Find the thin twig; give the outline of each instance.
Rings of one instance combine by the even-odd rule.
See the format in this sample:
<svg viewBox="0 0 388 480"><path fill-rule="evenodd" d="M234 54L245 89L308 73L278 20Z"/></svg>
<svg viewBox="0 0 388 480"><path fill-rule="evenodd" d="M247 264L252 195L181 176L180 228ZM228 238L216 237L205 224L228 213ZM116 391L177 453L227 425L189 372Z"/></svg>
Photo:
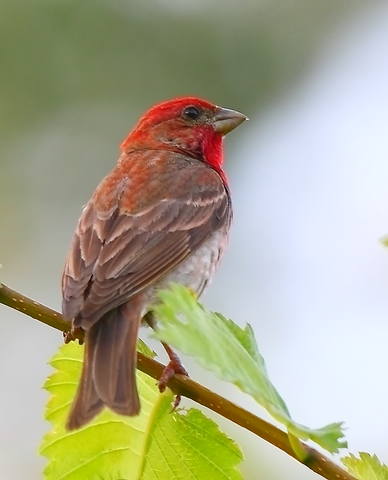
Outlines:
<svg viewBox="0 0 388 480"><path fill-rule="evenodd" d="M169 381L168 385L174 393L182 395L210 409L253 433L282 450L323 477L330 480L357 480L328 458L306 444L302 444L306 451L306 455L303 461L297 456L291 445L287 434L273 425L265 421L187 377L180 375L176 375ZM61 314L11 289L0 283L0 302L54 328L66 332L69 328L69 323L65 321ZM155 379L159 379L164 367L161 363L138 352L138 368Z"/></svg>

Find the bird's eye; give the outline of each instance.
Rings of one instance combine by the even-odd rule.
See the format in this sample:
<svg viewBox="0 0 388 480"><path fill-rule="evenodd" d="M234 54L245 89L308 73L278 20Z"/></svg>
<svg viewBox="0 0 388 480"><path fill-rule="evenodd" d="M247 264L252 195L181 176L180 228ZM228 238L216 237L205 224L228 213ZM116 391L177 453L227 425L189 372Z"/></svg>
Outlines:
<svg viewBox="0 0 388 480"><path fill-rule="evenodd" d="M183 116L184 116L193 120L197 119L201 114L201 113L200 109L194 106L187 106L183 111Z"/></svg>

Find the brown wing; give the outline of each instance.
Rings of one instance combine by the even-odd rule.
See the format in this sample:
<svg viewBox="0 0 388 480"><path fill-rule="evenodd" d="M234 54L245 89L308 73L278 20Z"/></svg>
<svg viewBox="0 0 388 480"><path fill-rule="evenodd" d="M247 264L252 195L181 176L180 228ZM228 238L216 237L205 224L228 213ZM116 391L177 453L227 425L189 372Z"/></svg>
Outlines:
<svg viewBox="0 0 388 480"><path fill-rule="evenodd" d="M72 247L63 273L63 310L65 317L70 319L77 318L79 325L87 329L107 312L125 302L131 297L155 282L182 261L194 250L202 244L212 232L230 223L231 215L230 197L218 174L208 167L204 166L199 168L177 170L173 176L166 177L163 192L168 192L168 198L163 193L153 192L152 204L145 204L143 208L132 211L125 208L126 202L125 192L116 194L117 202L108 210L99 211L98 202L93 198L85 208L74 236ZM182 191L180 176L186 187Z"/></svg>

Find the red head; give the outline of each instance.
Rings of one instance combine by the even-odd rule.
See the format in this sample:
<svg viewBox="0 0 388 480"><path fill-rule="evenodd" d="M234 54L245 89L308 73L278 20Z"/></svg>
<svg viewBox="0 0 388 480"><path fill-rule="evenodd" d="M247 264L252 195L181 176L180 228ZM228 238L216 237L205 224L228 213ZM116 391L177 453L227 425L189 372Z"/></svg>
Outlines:
<svg viewBox="0 0 388 480"><path fill-rule="evenodd" d="M222 137L243 122L247 117L239 112L219 107L204 100L194 97L184 97L166 101L150 108L140 119L135 127L121 145L122 150L126 152L142 149L161 149L181 152L204 161L221 173L223 160L222 143Z"/></svg>

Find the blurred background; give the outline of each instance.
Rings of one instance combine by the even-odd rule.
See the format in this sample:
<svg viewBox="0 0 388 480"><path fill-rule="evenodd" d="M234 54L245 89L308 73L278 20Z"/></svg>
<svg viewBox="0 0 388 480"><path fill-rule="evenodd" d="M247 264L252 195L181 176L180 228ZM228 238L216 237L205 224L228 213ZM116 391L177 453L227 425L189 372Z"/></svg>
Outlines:
<svg viewBox="0 0 388 480"><path fill-rule="evenodd" d="M350 450L374 452L388 463L388 253L378 239L388 232L388 3L362 0L240 0L151 0L147 2L123 0L1 1L0 9L0 245L1 281L56 309L60 308L59 278L76 220L96 185L115 163L119 144L138 117L150 104L173 96L194 94L246 113L252 120L226 139L226 161L233 194L235 217L230 247L218 276L203 301L241 324L251 322L272 378L297 421L313 427L344 419ZM60 333L0 305L0 470L3 479L40 479L44 460L36 454L40 438L49 427L42 417L47 394L40 388L50 371L47 361L63 340ZM246 456L242 469L246 479L307 480L319 477L263 441L214 415L228 434L238 441ZM260 415L265 413L235 388L218 382L187 359L186 364L193 376Z"/></svg>

